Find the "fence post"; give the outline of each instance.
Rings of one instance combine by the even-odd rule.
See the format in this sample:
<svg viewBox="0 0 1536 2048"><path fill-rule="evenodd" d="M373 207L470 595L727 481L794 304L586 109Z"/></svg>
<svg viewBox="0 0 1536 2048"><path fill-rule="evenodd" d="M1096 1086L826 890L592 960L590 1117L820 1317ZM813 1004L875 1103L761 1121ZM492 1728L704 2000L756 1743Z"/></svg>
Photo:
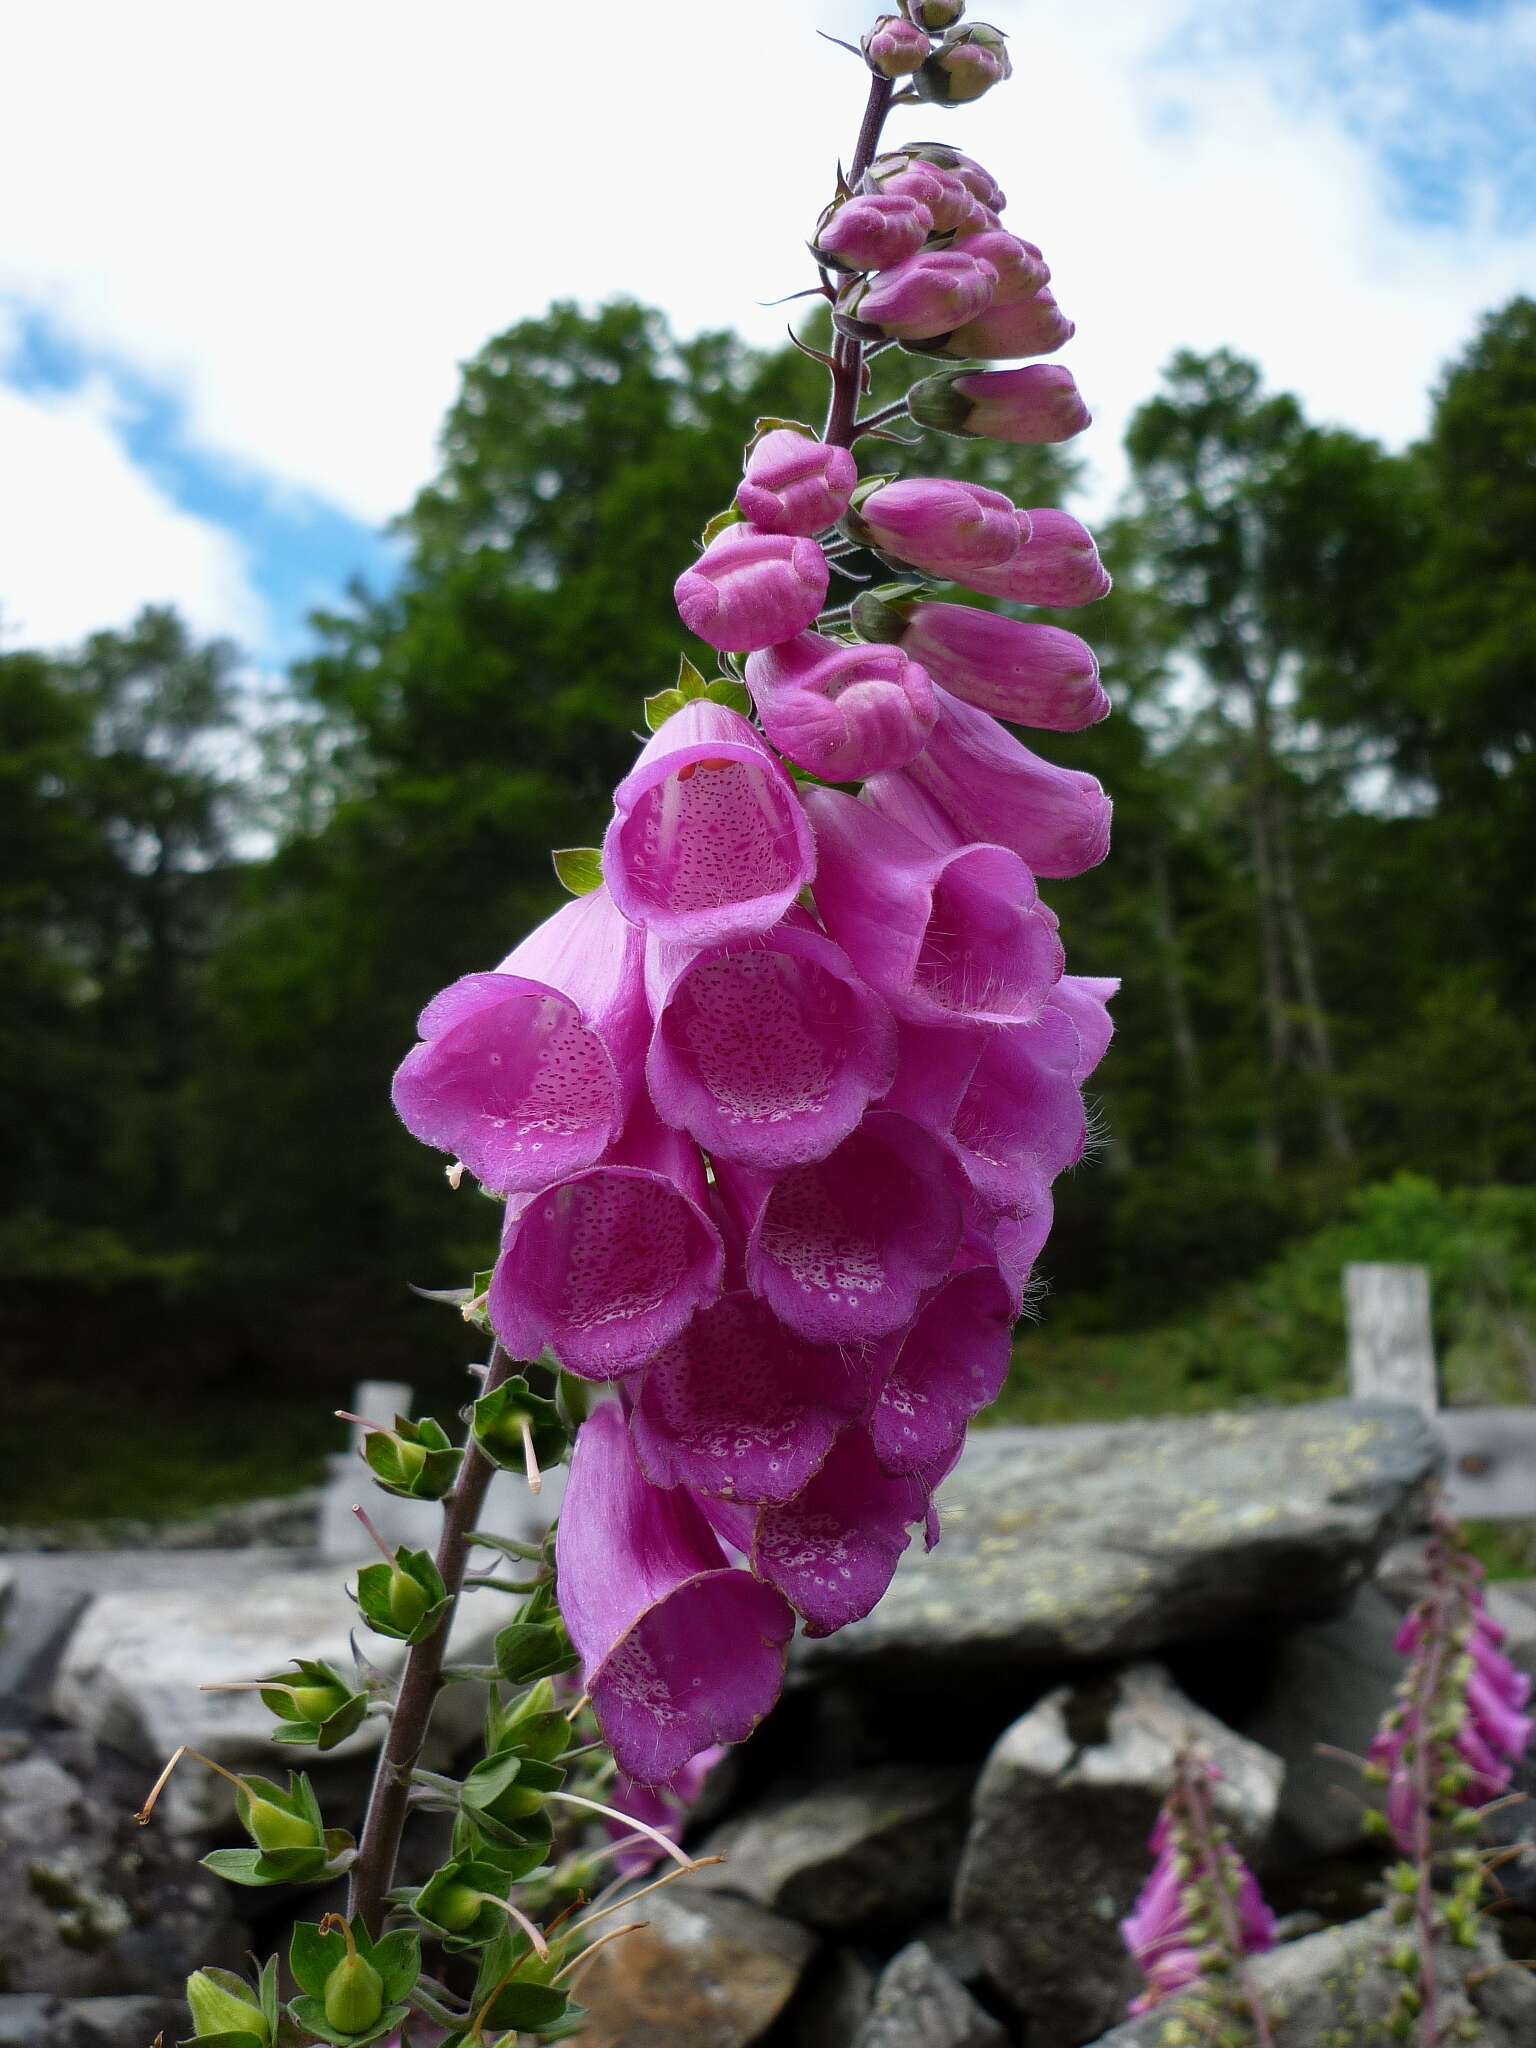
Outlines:
<svg viewBox="0 0 1536 2048"><path fill-rule="evenodd" d="M1408 1403L1435 1417L1439 1406L1427 1271L1420 1266L1355 1263L1344 1268L1350 1390L1353 1397L1384 1399Z"/></svg>

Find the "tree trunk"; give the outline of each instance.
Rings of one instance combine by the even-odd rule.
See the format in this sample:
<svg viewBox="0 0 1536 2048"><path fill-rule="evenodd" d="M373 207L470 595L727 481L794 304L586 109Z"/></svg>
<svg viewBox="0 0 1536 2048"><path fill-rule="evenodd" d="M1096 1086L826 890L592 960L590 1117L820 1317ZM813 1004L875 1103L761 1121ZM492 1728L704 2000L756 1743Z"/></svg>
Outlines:
<svg viewBox="0 0 1536 2048"><path fill-rule="evenodd" d="M1267 1084L1256 1111L1256 1142L1261 1169L1273 1178L1283 1162L1278 1116L1280 1084L1290 1058L1290 1026L1286 1003L1282 921L1276 885L1272 818L1271 735L1268 687L1244 673L1244 686L1250 713L1247 768L1250 856L1253 863L1259 947L1261 991L1267 1042Z"/></svg>
<svg viewBox="0 0 1536 2048"><path fill-rule="evenodd" d="M1289 835L1279 818L1275 844L1275 875L1309 1050L1318 1082L1318 1113L1325 1147L1334 1159L1347 1165L1354 1161L1353 1146L1338 1095L1330 1025L1322 999L1309 926L1296 889Z"/></svg>
<svg viewBox="0 0 1536 2048"><path fill-rule="evenodd" d="M1183 968L1165 845L1161 839L1154 839L1150 854L1151 916L1157 946L1171 1041L1183 1093L1190 1103L1197 1102L1202 1091L1198 1047L1186 994Z"/></svg>

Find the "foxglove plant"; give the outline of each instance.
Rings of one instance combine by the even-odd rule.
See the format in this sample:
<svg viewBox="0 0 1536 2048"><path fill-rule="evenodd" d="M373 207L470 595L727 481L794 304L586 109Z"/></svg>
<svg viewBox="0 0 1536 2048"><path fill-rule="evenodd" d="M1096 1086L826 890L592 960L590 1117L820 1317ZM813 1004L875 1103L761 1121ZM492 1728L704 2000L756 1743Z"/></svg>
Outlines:
<svg viewBox="0 0 1536 2048"><path fill-rule="evenodd" d="M1482 1566L1469 1554L1449 1518L1438 1512L1426 1554L1429 1588L1398 1629L1395 1648L1408 1662L1396 1699L1367 1752L1366 1777L1385 1789L1384 1810L1369 1815L1373 1830L1392 1840L1403 1859L1388 1872L1389 1911L1399 1935L1387 1963L1401 1980L1389 2024L1393 2037L1436 2048L1453 2036L1441 2007L1437 1950L1446 1944L1476 1947L1478 1915L1489 1867L1476 1842L1482 1810L1507 1793L1516 1767L1532 1741L1531 1678L1515 1669L1501 1649L1503 1630L1489 1617L1482 1591Z"/></svg>
<svg viewBox="0 0 1536 2048"><path fill-rule="evenodd" d="M1051 1222L1051 1184L1084 1150L1083 1084L1108 1045L1110 981L1067 975L1058 925L1036 882L1079 875L1107 853L1110 806L1096 780L1030 752L998 720L1073 733L1107 710L1092 652L1076 635L943 598L945 584L1028 604L1087 605L1109 588L1091 537L1069 516L941 475L860 474L859 446L903 445L893 420L1021 444L1064 440L1089 421L1066 369L987 367L1056 350L1070 335L1040 250L1001 226L1006 197L987 169L944 143L880 144L893 104L963 105L1010 75L1005 37L952 0L903 0L858 46L869 94L853 154L809 238L833 332L825 425L760 420L735 493L673 585L680 621L722 658L713 677L683 659L677 683L646 698L649 738L616 789L603 845L554 855L571 901L490 971L469 972L428 1003L393 1088L404 1125L505 1206L496 1262L457 1298L495 1341L463 1443L425 1416L369 1429L365 1456L380 1486L443 1507L436 1553L380 1545L355 1591L363 1623L404 1650L398 1679L360 1661L355 1682L320 1664L254 1681L288 1741L324 1748L377 1717L383 1746L360 1840L326 1826L307 1778L233 1780L248 1848L216 1852L210 1865L243 1885L310 1883L350 1874L348 1911L296 1929L288 1962L301 1994L279 2015L275 1969L254 1982L201 1972L190 1997L202 2040L364 2043L440 2028L448 2048L577 2032L569 1985L612 1905L534 1922L587 1889L594 1856L693 1867L671 1838L701 1772L775 1704L795 1628L825 1636L870 1612L918 1529L939 1540L935 1492L1007 1371L1012 1326ZM570 1454L559 1532L531 1547L477 1529L492 1470L539 1474ZM489 1684L484 1757L461 1782L420 1768L434 1698L453 1678ZM487 1667L448 1664L445 1640L461 1591L482 1585L518 1602ZM448 1859L418 1887L394 1881L403 1823L417 1806L452 1815ZM931 369L898 404L864 412L870 358L894 347L966 364ZM897 580L850 603L827 601L854 552L873 551ZM573 1814L613 1830L597 1851L555 1842ZM455 1988L421 1973L423 1939L455 1961ZM567 1708L552 1682L576 1666L583 1697ZM500 1554L488 1573L466 1573L473 1545Z"/></svg>
<svg viewBox="0 0 1536 2048"><path fill-rule="evenodd" d="M1270 2048L1274 2038L1269 2017L1248 1969L1248 1959L1274 1946L1276 1924L1253 1875L1233 1845L1218 1813L1216 1791L1219 1775L1212 1764L1191 1750L1177 1760L1172 1784L1149 1843L1156 1861L1130 1915L1119 1924L1123 1941L1146 1981L1128 2009L1134 2017L1176 1998L1218 2043L1249 2041L1257 2048Z"/></svg>

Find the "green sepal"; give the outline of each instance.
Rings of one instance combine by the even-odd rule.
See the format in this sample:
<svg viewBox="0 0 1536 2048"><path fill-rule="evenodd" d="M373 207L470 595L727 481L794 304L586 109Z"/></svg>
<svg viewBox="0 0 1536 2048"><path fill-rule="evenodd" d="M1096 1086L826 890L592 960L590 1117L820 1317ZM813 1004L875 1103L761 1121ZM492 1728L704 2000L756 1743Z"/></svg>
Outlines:
<svg viewBox="0 0 1536 2048"><path fill-rule="evenodd" d="M752 699L745 685L733 678L716 678L709 683L703 694L707 700L737 711L742 716L750 716L752 709Z"/></svg>
<svg viewBox="0 0 1536 2048"><path fill-rule="evenodd" d="M346 1956L346 1939L339 1930L322 1932L318 1924L297 1922L292 1929L288 1956L289 1968L300 1990L316 1997L323 1997L325 1985L332 1971ZM355 1924L353 1939L357 1939L358 1929Z"/></svg>
<svg viewBox="0 0 1536 2048"><path fill-rule="evenodd" d="M187 2003L198 2031L179 2048L271 2048L277 2026L275 1972L270 1964L263 1967L255 1987L237 1973L214 1966L201 1966L187 1979ZM215 2023L213 2032L201 2031L202 2024L211 2018ZM246 2027L241 2014L249 2013L250 2025Z"/></svg>
<svg viewBox="0 0 1536 2048"><path fill-rule="evenodd" d="M703 699L731 708L744 716L751 715L751 698L744 685L737 678L726 676L708 680L686 655L681 658L677 682L672 686L644 699L644 715L649 730L655 732L672 716L690 702Z"/></svg>
<svg viewBox="0 0 1536 2048"><path fill-rule="evenodd" d="M395 2031L410 2014L410 2008L402 2003L386 2007L376 2022L364 2032L342 2033L331 2028L326 2018L323 2000L311 1995L293 2000L286 2010L306 2035L337 2048L363 2048Z"/></svg>
<svg viewBox="0 0 1536 2048"><path fill-rule="evenodd" d="M474 1438L489 1458L500 1468L526 1477L526 1457L518 1418L525 1416L529 1423L535 1458L542 1469L562 1463L568 1448L568 1434L553 1401L533 1394L524 1376L514 1376L474 1402L471 1413Z"/></svg>
<svg viewBox="0 0 1536 2048"><path fill-rule="evenodd" d="M461 1793L462 1806L477 1829L490 1838L522 1844L538 1838L549 1819L544 1810L547 1794L561 1789L566 1773L560 1766L507 1749L479 1762L465 1779Z"/></svg>
<svg viewBox="0 0 1536 2048"><path fill-rule="evenodd" d="M709 520L703 530L700 539L700 548L706 548L722 533L738 523L743 523L744 516L733 502Z"/></svg>
<svg viewBox="0 0 1536 2048"><path fill-rule="evenodd" d="M525 1620L510 1624L497 1633L493 1652L497 1674L511 1684L529 1684L541 1678L557 1676L574 1668L580 1661L559 1623Z"/></svg>
<svg viewBox="0 0 1536 2048"><path fill-rule="evenodd" d="M553 1825L547 1813L523 1829L523 1838L515 1842L496 1839L479 1829L471 1815L461 1812L455 1821L451 1844L456 1855L473 1857L477 1862L495 1868L503 1888L528 1878L546 1862L553 1849Z"/></svg>
<svg viewBox="0 0 1536 2048"><path fill-rule="evenodd" d="M394 1567L380 1561L359 1569L356 1592L357 1605L368 1627L380 1635L412 1645L428 1639L440 1626L451 1604L443 1581L430 1552L401 1546L396 1550ZM397 1571L419 1588L426 1603L419 1617L407 1631L392 1619L391 1596Z"/></svg>
<svg viewBox="0 0 1536 2048"><path fill-rule="evenodd" d="M212 1850L201 1859L201 1866L225 1881L248 1887L300 1884L320 1881L328 1875L323 1852L310 1852L310 1865L290 1867L266 1856L256 1849L232 1849ZM286 1858L304 1858L306 1852L290 1851L281 1853Z"/></svg>
<svg viewBox="0 0 1536 2048"><path fill-rule="evenodd" d="M496 1688L492 1688L487 1703L485 1726L485 1748L488 1756L506 1748L545 1761L557 1761L573 1740L571 1726L565 1714L554 1706L554 1688L547 1679L540 1681L508 1703L503 1703Z"/></svg>
<svg viewBox="0 0 1536 2048"><path fill-rule="evenodd" d="M399 2004L415 1986L421 1969L420 1937L410 1930L398 1930L373 1942L360 1915L353 1918L351 1928L355 1950L379 1972L387 2004ZM347 1954L346 1937L338 1930L322 1932L318 1924L298 1922L292 1927L288 1959L291 1972L301 1990L322 1999L331 1973Z"/></svg>
<svg viewBox="0 0 1536 2048"><path fill-rule="evenodd" d="M266 2042L259 2036L245 2032L224 2032L211 2035L201 2034L187 2038L178 2044L178 2048L269 2048L270 2038Z"/></svg>
<svg viewBox="0 0 1536 2048"><path fill-rule="evenodd" d="M569 1998L563 1988L515 1978L497 1993L485 2016L486 2026L510 2031L546 2034L546 2030L563 2022L571 2010Z"/></svg>
<svg viewBox="0 0 1536 2048"><path fill-rule="evenodd" d="M314 1746L323 1751L330 1750L354 1732L365 1716L369 1702L365 1694L351 1692L342 1677L327 1663L295 1658L295 1677L283 1677L281 1683L331 1689L340 1696L339 1704L319 1720L304 1714L286 1691L264 1689L259 1697L284 1726L274 1731L271 1739L280 1743Z"/></svg>
<svg viewBox="0 0 1536 2048"><path fill-rule="evenodd" d="M440 1903L451 1888L460 1886L502 1897L510 1880L501 1865L480 1853L477 1846L456 1847L454 1857L430 1876L425 1886L402 1890L391 1895L396 1902L405 1904L416 1917L451 1953L485 1946L505 1931L508 1918L491 1903L482 1904L473 1919L455 1929L437 1916Z"/></svg>
<svg viewBox="0 0 1536 2048"><path fill-rule="evenodd" d="M603 881L601 849L594 847L554 849L551 856L554 871L561 886L573 897L581 897L594 893Z"/></svg>
<svg viewBox="0 0 1536 2048"><path fill-rule="evenodd" d="M377 1483L386 1491L411 1499L439 1500L447 1493L456 1478L462 1454L434 1419L427 1416L416 1421L396 1415L393 1431L371 1430L365 1438L364 1455Z"/></svg>

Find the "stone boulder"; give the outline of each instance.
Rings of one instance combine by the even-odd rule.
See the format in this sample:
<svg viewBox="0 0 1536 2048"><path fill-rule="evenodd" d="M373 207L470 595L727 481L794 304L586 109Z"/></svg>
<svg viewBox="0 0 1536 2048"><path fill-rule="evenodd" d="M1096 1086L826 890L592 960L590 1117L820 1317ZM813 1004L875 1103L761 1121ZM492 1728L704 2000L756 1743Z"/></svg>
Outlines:
<svg viewBox="0 0 1536 2048"><path fill-rule="evenodd" d="M248 1941L247 1931L235 1917L243 1898L182 1855L176 1844L138 1829L132 1815L144 1791L140 1772L111 1757L96 1758L78 1735L0 1737L0 1981L7 1992L112 2001L108 1994L163 1994L204 1961L237 1967ZM75 2039L61 2028L31 2037L40 2043Z"/></svg>
<svg viewBox="0 0 1536 2048"><path fill-rule="evenodd" d="M789 2005L815 1949L815 1938L801 1927L768 1914L744 1900L700 1891L694 1878L638 1902L634 1916L645 1923L642 1930L606 1948L581 1975L578 1998L590 2014L582 2048L748 2048L763 2040Z"/></svg>
<svg viewBox="0 0 1536 2048"><path fill-rule="evenodd" d="M931 1555L913 1545L882 1604L867 1619L800 1650L802 1670L832 1669L941 1691L974 1680L1016 1684L1069 1663L1131 1656L1235 1628L1299 1621L1337 1611L1406 1521L1442 1456L1430 1422L1416 1409L1387 1402L1339 1402L1264 1411L1098 1425L978 1430L939 1496L945 1539Z"/></svg>
<svg viewBox="0 0 1536 2048"><path fill-rule="evenodd" d="M700 1874L694 1883L739 1894L772 1911L838 1936L874 1936L902 1932L945 1908L966 1833L971 1774L965 1770L884 1766L851 1774L803 1793L781 1795L730 1820L707 1837L697 1853L724 1856L726 1862Z"/></svg>
<svg viewBox="0 0 1536 2048"><path fill-rule="evenodd" d="M386 1673L399 1668L404 1646L365 1630L343 1589L347 1574L339 1567L250 1567L239 1553L182 1556L179 1582L103 1593L94 1599L68 1639L53 1686L51 1705L60 1718L155 1772L183 1742L237 1771L256 1770L282 1780L291 1765L357 1793L381 1738L382 1719L371 1715L349 1739L326 1754L273 1747L273 1719L254 1692L201 1692L202 1684L274 1674L293 1656L327 1660L345 1675L352 1671L351 1633L368 1659ZM183 1833L207 1832L228 1822L233 1798L226 1783L193 1763L176 1772L155 1814L162 1830ZM487 1660L495 1631L508 1619L505 1601L490 1593L467 1596L456 1617L451 1653L469 1663ZM449 1687L434 1714L432 1743L437 1755L475 1732L483 1709L479 1687Z"/></svg>
<svg viewBox="0 0 1536 2048"><path fill-rule="evenodd" d="M1216 1791L1217 1809L1246 1857L1259 1854L1275 1815L1281 1779L1280 1762L1185 1699L1159 1667L1143 1665L1079 1688L1053 1692L1008 1729L991 1753L974 1792L973 1819L955 1889L954 1918L973 1935L987 1979L1028 2020L1030 2048L1065 2048L1090 2038L1123 2012L1137 1980L1117 1930L1152 1866L1147 1841L1182 1749L1194 1743L1222 1773Z"/></svg>
<svg viewBox="0 0 1536 2048"><path fill-rule="evenodd" d="M65 1999L39 1994L0 1995L0 2048L148 2048L160 2035L170 2042L187 2023L187 2010L180 1999L133 1996Z"/></svg>
<svg viewBox="0 0 1536 2048"><path fill-rule="evenodd" d="M1007 2048L1007 2032L942 1965L929 1946L921 1940L908 1944L890 1961L877 1983L872 2009L854 2040L854 2048Z"/></svg>
<svg viewBox="0 0 1536 2048"><path fill-rule="evenodd" d="M1385 1914L1379 1912L1283 1946L1251 1962L1252 1980L1272 2024L1275 2048L1323 2048L1323 2044L1386 2041L1385 2022L1399 1980L1382 1970L1379 1961L1393 1933ZM1528 2048L1536 2038L1536 1981L1525 1971L1506 1963L1495 1936L1485 1926L1476 1949L1440 1948L1440 2039L1473 2039L1486 2048ZM1105 2034L1095 2048L1165 2048L1171 2028L1184 2025L1174 2036L1196 2042L1209 2038L1209 2024L1188 2001L1174 2000Z"/></svg>

